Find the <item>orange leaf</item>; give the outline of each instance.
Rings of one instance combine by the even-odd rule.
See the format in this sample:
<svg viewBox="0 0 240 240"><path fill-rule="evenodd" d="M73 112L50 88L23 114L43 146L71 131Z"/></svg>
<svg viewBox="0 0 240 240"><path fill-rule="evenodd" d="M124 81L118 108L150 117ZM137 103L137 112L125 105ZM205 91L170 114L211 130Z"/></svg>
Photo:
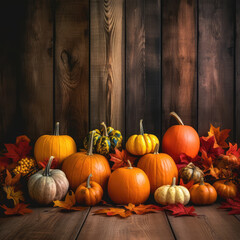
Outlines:
<svg viewBox="0 0 240 240"><path fill-rule="evenodd" d="M217 179L219 179L219 174L222 172L220 171L216 168L214 168L212 164L211 165L208 169L209 170L205 171L204 170L205 176L210 175Z"/></svg>
<svg viewBox="0 0 240 240"><path fill-rule="evenodd" d="M105 209L100 209L93 212L95 215L98 214L106 214L108 216L113 216L118 215L123 218L130 217L128 216L132 215L132 212L130 211L126 211L125 209L121 208L109 208Z"/></svg>
<svg viewBox="0 0 240 240"><path fill-rule="evenodd" d="M209 169L212 164L212 157L208 157L207 152L203 150L201 150L203 162L202 161L202 165L205 169L205 170Z"/></svg>
<svg viewBox="0 0 240 240"><path fill-rule="evenodd" d="M188 190L194 185L194 180L192 180L185 184L184 183L181 177L180 180L179 185L186 187Z"/></svg>
<svg viewBox="0 0 240 240"><path fill-rule="evenodd" d="M17 204L14 208L8 208L8 207L4 205L0 205L0 207L1 207L7 211L4 211L4 214L7 215L23 215L29 213L33 212L32 211L32 210L27 208L28 204L21 203Z"/></svg>
<svg viewBox="0 0 240 240"><path fill-rule="evenodd" d="M7 186L11 186L16 185L19 181L21 177L21 174L18 174L12 178L12 176L10 172L6 169L6 173L7 175L5 179L5 185Z"/></svg>

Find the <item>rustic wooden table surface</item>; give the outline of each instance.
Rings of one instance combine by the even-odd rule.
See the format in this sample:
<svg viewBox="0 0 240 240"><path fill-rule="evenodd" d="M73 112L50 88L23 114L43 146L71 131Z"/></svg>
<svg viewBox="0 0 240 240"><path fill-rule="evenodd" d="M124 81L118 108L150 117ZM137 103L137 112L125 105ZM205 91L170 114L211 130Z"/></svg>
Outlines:
<svg viewBox="0 0 240 240"><path fill-rule="evenodd" d="M174 217L165 212L152 213L144 215L133 215L128 218L124 219L117 217L108 217L101 215L93 215L93 211L102 207L92 207L80 212L64 212L57 208L34 208L32 213L27 215L21 216L4 217L0 218L0 240L22 239L35 240L39 239L43 240L47 239L51 240L58 239L85 239L105 240L128 239L185 239L192 239L196 240L200 239L209 240L207 239L226 240L240 240L240 215L235 216L229 215L225 210L217 209L218 204L213 205L201 207L195 207L198 216L194 217L187 216L183 217Z"/></svg>

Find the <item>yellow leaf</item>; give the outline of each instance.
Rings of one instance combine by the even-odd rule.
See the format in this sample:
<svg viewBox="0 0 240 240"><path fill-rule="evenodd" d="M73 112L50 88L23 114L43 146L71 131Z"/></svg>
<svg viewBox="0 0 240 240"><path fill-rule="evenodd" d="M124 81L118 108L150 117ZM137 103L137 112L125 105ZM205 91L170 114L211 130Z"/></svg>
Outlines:
<svg viewBox="0 0 240 240"><path fill-rule="evenodd" d="M14 187L10 186L4 186L3 188L4 190L7 194L7 199L12 199L14 202L15 207L18 203L19 204L20 199L22 201L24 201L23 192L21 191L16 191L15 193Z"/></svg>
<svg viewBox="0 0 240 240"><path fill-rule="evenodd" d="M218 146L219 147L224 148L228 148L228 144L224 141L229 137L229 132L232 130L228 129L225 129L221 131L220 132L220 127L215 128L211 123L210 130L208 133L208 136L214 136L216 141L216 143ZM217 147L217 146L213 146L216 147Z"/></svg>

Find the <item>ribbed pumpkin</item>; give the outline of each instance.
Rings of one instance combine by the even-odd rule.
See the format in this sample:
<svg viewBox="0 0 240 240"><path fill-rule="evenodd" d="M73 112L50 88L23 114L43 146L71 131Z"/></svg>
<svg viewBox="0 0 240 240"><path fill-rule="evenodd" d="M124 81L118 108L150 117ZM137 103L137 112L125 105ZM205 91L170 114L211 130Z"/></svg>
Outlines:
<svg viewBox="0 0 240 240"><path fill-rule="evenodd" d="M91 140L90 138L88 150L87 152L80 152L73 154L65 159L62 166L62 169L65 173L69 181L70 185L71 188L75 191L78 186L87 180L88 176L92 173L93 177L92 180L100 184L104 190L106 188L108 179L111 173L110 167L108 162L106 158L103 156L99 154L93 154L92 150L93 146L93 137L96 131L92 131Z"/></svg>
<svg viewBox="0 0 240 240"><path fill-rule="evenodd" d="M44 135L38 138L38 139L35 144L34 149L34 154L35 158L38 163L45 160L49 158L49 156L53 156L58 159L60 165L64 159L77 151L76 144L72 137L71 137L67 135L59 135L59 122L57 122L55 126L55 128L54 135Z"/></svg>
<svg viewBox="0 0 240 240"><path fill-rule="evenodd" d="M162 141L162 150L163 152L168 154L176 161L177 161L181 153L184 153L192 158L196 157L199 151L200 145L200 139L198 134L194 128L190 126L184 125L182 121L178 115L174 112L171 112L170 115L176 118L178 122L181 125L175 125L169 128L164 135Z"/></svg>
<svg viewBox="0 0 240 240"><path fill-rule="evenodd" d="M126 147L127 151L134 155L138 155L139 156L149 153L153 152L156 145L157 144L159 144L159 140L158 139L155 135L151 134L145 134L143 128L143 121L141 118L140 123L140 135L136 135L136 134L129 137L126 143Z"/></svg>
<svg viewBox="0 0 240 240"><path fill-rule="evenodd" d="M148 199L150 192L150 184L147 175L141 169L134 167L132 167L130 161L128 161L129 165L129 167L124 167L116 169L111 175L109 179L108 186L108 192L109 196L114 203L119 204L126 204L130 203L137 204L143 203Z"/></svg>
<svg viewBox="0 0 240 240"><path fill-rule="evenodd" d="M218 196L224 199L231 198L233 198L237 196L237 187L233 182L226 180L218 180L220 181L216 181L213 185L214 188L216 189Z"/></svg>
<svg viewBox="0 0 240 240"><path fill-rule="evenodd" d="M178 170L174 161L169 155L162 153L158 153L158 150L159 146L157 143L155 147L154 153L151 153L147 154L140 158L139 163L138 161L137 167L138 167L144 171L147 175L149 179L151 187L151 193L154 193L157 188L164 185L170 185L172 182L173 177L177 177L175 178L178 179Z"/></svg>

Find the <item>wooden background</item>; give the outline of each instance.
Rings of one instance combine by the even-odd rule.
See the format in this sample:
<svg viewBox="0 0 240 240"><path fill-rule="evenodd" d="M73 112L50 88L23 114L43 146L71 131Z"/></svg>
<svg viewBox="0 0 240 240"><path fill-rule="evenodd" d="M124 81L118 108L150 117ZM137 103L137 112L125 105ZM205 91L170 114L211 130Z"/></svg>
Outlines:
<svg viewBox="0 0 240 240"><path fill-rule="evenodd" d="M139 120L143 118L146 132L155 134L160 138L171 124L176 123L168 117L169 111L176 111L182 118L184 123L194 126L200 135L206 135L211 123L215 126L232 129L230 140L240 142L240 1L236 0L51 0L10 0L1 2L0 11L0 143L14 141L17 135L26 134L34 141L41 135L52 133L55 120L60 122L60 132L73 136L79 146L89 129L97 128L102 120L122 131L125 138L139 131Z"/></svg>

